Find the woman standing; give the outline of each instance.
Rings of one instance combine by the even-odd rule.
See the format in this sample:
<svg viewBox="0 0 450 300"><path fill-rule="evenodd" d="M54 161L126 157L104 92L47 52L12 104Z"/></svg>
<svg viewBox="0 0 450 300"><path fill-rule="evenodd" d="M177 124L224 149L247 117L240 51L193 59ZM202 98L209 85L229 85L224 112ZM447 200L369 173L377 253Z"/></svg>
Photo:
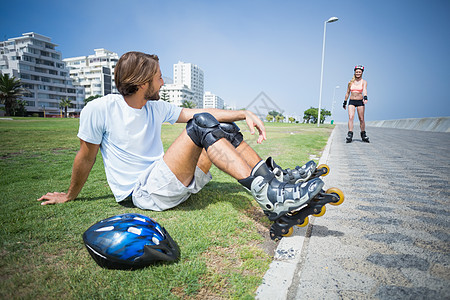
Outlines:
<svg viewBox="0 0 450 300"><path fill-rule="evenodd" d="M350 96L350 100L348 106L349 121L348 122L348 134L346 138L346 142L349 143L352 141L353 135L353 122L356 109L357 110L360 123L361 135L362 141L369 143L369 139L366 134L365 127L364 115L365 109L365 105L368 101L367 94L367 81L361 78L364 70L364 68L361 64L354 67L354 75L352 79L348 84L348 87L343 105L343 108L346 109L348 96Z"/></svg>

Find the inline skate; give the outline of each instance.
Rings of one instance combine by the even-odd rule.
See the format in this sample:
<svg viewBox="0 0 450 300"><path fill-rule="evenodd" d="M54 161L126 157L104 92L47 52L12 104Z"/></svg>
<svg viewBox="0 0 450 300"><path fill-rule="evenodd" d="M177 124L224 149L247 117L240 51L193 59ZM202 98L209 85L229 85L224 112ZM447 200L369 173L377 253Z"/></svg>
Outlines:
<svg viewBox="0 0 450 300"><path fill-rule="evenodd" d="M297 166L293 169L288 168L284 169L275 163L272 157L267 157L266 164L269 168L275 175L276 178L280 181L295 184L300 182L304 182L316 177L325 176L329 174L329 169L328 165L324 164L320 164L319 166L312 160L308 162L302 166Z"/></svg>
<svg viewBox="0 0 450 300"><path fill-rule="evenodd" d="M351 143L353 138L353 131L348 131L348 133L346 139L346 143Z"/></svg>
<svg viewBox="0 0 450 300"><path fill-rule="evenodd" d="M322 190L308 203L296 210L294 210L275 220L270 229L270 236L272 240L278 241L283 237L287 237L292 235L294 225L301 227L307 226L309 222L309 216L312 215L316 217L320 217L324 215L326 211L325 205L329 203L336 206L342 204L344 200L344 194L339 188L331 188L326 191Z"/></svg>
<svg viewBox="0 0 450 300"><path fill-rule="evenodd" d="M249 177L238 181L244 186L251 191L254 198L261 207L268 218L275 223L271 224L270 235L273 240L279 240L284 236L288 236L292 234L294 225L307 226L309 215L321 216L326 212L325 204L330 203L336 205L340 205L344 199L343 193L338 189L330 189L325 192L322 188L325 184L320 178L316 177L304 182L299 182L294 184L278 180L265 162L262 159L253 169Z"/></svg>
<svg viewBox="0 0 450 300"><path fill-rule="evenodd" d="M361 137L363 142L371 143L369 141L369 139L366 134L366 131L361 131Z"/></svg>

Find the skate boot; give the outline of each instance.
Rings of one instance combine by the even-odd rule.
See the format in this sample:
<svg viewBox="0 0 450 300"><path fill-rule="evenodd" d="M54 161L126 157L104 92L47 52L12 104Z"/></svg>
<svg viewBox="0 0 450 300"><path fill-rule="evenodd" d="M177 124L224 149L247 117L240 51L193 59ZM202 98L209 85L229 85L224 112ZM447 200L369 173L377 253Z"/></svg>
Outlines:
<svg viewBox="0 0 450 300"><path fill-rule="evenodd" d="M305 227L309 222L309 215L312 215L316 217L320 217L324 215L326 211L325 205L329 203L336 206L342 204L344 200L344 194L339 188L331 188L326 191L322 190L305 206L298 210L292 211L280 217L271 225L270 232L271 239L276 241L281 239L283 237L287 237L293 234L293 226Z"/></svg>
<svg viewBox="0 0 450 300"><path fill-rule="evenodd" d="M346 139L346 143L351 143L352 141L353 135L353 131L348 131L348 133Z"/></svg>
<svg viewBox="0 0 450 300"><path fill-rule="evenodd" d="M275 173L274 175L262 159L253 169L250 176L238 181L243 185L250 190L253 196L265 213L269 220L274 221L288 213L299 209L308 204L321 190L324 184L322 180L318 178L314 178L304 183L292 184L285 182L281 182L275 178Z"/></svg>
<svg viewBox="0 0 450 300"><path fill-rule="evenodd" d="M366 131L361 131L361 137L363 142L365 142L369 143L369 139L366 134Z"/></svg>
<svg viewBox="0 0 450 300"><path fill-rule="evenodd" d="M322 176L326 176L329 172L329 168L326 164L322 164L317 167L317 164L312 160L307 163L301 167L297 166L293 169L288 168L284 169L275 163L272 157L267 157L266 164L269 168L275 175L276 179L282 182L287 182L293 184L301 182L305 182L311 178Z"/></svg>

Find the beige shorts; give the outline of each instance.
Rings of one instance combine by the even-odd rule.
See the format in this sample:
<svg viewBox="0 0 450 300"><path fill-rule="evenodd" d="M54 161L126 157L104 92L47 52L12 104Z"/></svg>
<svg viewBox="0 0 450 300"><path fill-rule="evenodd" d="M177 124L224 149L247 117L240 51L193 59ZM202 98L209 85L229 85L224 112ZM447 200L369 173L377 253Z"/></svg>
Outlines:
<svg viewBox="0 0 450 300"><path fill-rule="evenodd" d="M132 192L132 201L136 207L146 210L163 211L175 207L188 199L190 195L199 192L212 178L212 177L209 171L206 175L200 168L197 167L194 174L194 177L190 185L186 187L185 185L181 183L166 164L163 159L161 159L154 163L149 170L142 175L140 177Z"/></svg>

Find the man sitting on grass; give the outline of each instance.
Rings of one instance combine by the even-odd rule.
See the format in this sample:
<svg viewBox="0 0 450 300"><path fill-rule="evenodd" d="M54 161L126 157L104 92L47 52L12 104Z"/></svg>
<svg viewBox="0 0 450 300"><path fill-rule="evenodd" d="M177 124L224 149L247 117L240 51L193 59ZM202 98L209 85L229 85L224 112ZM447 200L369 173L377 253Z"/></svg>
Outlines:
<svg viewBox="0 0 450 300"><path fill-rule="evenodd" d="M199 192L211 179L209 171L212 163L236 179L244 186L249 189L268 217L273 220L290 211L301 206L316 195L322 188L323 182L318 178L295 184L283 181L283 177L276 177L272 171L273 165L265 162L258 155L245 141L234 121L245 120L253 135L256 127L259 133L258 144L267 138L263 122L252 112L243 110L236 111L213 109L190 109L178 107L164 101L159 101L159 90L164 85L157 56L138 52L127 52L120 58L115 68L115 82L120 94L111 94L94 100L88 103L81 113L78 136L80 140L80 149L74 160L70 184L67 193L61 192L47 193L38 199L42 205L61 203L76 199L84 185L93 166L99 149L102 153L107 180L117 202L122 201L130 196L136 207L158 211L169 209L183 202L193 193ZM161 138L161 126L163 122L178 123L187 123L186 128L177 138L164 154ZM307 170L301 176L309 177L312 170Z"/></svg>

